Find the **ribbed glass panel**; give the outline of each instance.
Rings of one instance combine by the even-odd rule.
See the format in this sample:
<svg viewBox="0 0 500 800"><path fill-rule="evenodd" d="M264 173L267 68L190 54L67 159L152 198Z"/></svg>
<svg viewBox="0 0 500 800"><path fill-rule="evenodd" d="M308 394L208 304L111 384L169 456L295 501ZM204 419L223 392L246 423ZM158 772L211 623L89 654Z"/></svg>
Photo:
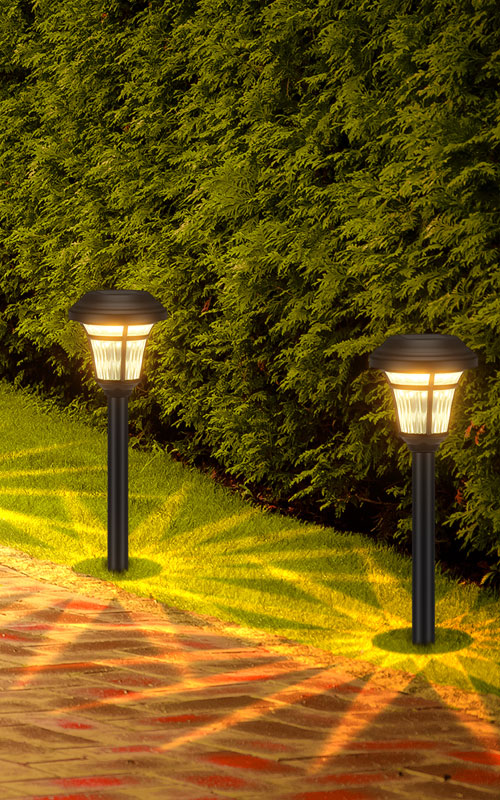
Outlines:
<svg viewBox="0 0 500 800"><path fill-rule="evenodd" d="M432 419L432 433L445 433L448 429L451 410L455 389L450 389L434 390L433 396Z"/></svg>
<svg viewBox="0 0 500 800"><path fill-rule="evenodd" d="M427 391L404 390L394 389L394 393L397 407L401 432L413 434L426 434L427 401Z"/></svg>
<svg viewBox="0 0 500 800"><path fill-rule="evenodd" d="M146 339L131 341L127 341L126 354L126 365L125 380L135 380L139 379L141 371L143 357L146 343Z"/></svg>
<svg viewBox="0 0 500 800"><path fill-rule="evenodd" d="M147 336L153 326L153 323L149 324L141 325L129 325L127 331L127 336Z"/></svg>
<svg viewBox="0 0 500 800"><path fill-rule="evenodd" d="M99 325L85 324L84 322L84 326L90 336L120 337L122 336L123 332L123 326L111 326Z"/></svg>
<svg viewBox="0 0 500 800"><path fill-rule="evenodd" d="M122 347L121 341L104 341L91 338L97 378L104 380L120 380L121 353Z"/></svg>
<svg viewBox="0 0 500 800"><path fill-rule="evenodd" d="M418 373L403 373L385 372L388 378L390 383L400 385L406 385L410 387L415 386L426 386L429 384L430 374Z"/></svg>
<svg viewBox="0 0 500 800"><path fill-rule="evenodd" d="M453 373L436 373L434 379L434 385L441 385L458 384L460 378L463 372L455 372Z"/></svg>

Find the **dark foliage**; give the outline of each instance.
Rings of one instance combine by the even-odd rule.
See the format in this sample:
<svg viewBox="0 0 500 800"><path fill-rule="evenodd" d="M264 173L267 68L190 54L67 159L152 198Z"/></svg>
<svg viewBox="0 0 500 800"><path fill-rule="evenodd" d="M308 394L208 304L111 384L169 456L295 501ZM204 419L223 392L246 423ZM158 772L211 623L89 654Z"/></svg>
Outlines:
<svg viewBox="0 0 500 800"><path fill-rule="evenodd" d="M480 369L463 377L452 419L452 433L438 454L438 520L441 557L458 552L470 564L487 557L490 581L500 576L499 452L500 273L498 269L500 191L499 166L500 9L493 0L416 2L316 1L306 6L293 0L187 0L173 4L127 0L64 2L4 0L0 22L0 244L1 371L18 383L52 384L64 403L79 393L101 414L82 334L67 318L68 307L85 291L107 287L148 289L169 308L169 320L157 327L150 348L148 392L138 391L131 406L135 429L163 440L184 459L210 462L269 504L320 514L325 521L350 524L400 546L407 544L410 526L410 455L395 435L390 400L381 375L367 370L367 354L392 333L454 333L480 355ZM84 382L74 384L84 362Z"/></svg>

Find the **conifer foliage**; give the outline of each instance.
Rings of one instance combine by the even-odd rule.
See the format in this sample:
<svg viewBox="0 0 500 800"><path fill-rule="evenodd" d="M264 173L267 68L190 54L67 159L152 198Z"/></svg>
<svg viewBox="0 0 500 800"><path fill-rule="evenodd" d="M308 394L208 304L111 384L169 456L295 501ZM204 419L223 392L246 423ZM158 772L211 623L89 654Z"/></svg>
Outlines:
<svg viewBox="0 0 500 800"><path fill-rule="evenodd" d="M500 571L500 383L498 379L500 314L498 261L500 205L500 10L495 0L369 0L237 0L179 0L175 2L2 0L0 19L0 342L0 371L20 383L57 385L66 397L91 388L86 347L80 332L67 319L67 309L83 292L99 288L146 288L167 306L170 318L155 332L148 369L149 392L135 395L132 412L137 425L151 426L151 409L185 459L207 453L231 475L280 502L302 501L330 513L333 521L348 508L378 510L378 536L406 541L409 532L410 456L394 432L394 414L382 376L367 369L367 355L391 333L454 333L479 354L481 367L460 384L451 434L438 455L438 514L441 536L454 546L488 555L493 579Z"/></svg>

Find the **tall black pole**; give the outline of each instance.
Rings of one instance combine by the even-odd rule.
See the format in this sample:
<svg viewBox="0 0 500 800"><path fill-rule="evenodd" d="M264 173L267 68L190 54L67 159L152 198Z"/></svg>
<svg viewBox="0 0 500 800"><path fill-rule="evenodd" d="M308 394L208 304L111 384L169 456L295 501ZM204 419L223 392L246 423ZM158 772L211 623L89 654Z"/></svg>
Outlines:
<svg viewBox="0 0 500 800"><path fill-rule="evenodd" d="M435 642L435 481L435 452L412 452L412 499L413 503L412 516L412 640L414 644L429 644Z"/></svg>
<svg viewBox="0 0 500 800"><path fill-rule="evenodd" d="M128 397L108 396L108 570L121 572L128 569Z"/></svg>

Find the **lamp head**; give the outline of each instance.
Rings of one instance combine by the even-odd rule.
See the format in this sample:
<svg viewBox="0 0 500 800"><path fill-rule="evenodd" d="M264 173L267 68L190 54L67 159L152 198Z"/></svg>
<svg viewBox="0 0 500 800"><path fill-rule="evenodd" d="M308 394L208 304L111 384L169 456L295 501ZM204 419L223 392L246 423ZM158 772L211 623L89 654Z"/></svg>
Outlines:
<svg viewBox="0 0 500 800"><path fill-rule="evenodd" d="M96 379L108 396L128 396L140 380L143 357L148 336L154 323L167 318L167 311L149 292L136 290L100 290L88 292L69 309L69 319L81 322L85 329L90 343Z"/></svg>
<svg viewBox="0 0 500 800"><path fill-rule="evenodd" d="M369 367L384 370L392 392L397 410L398 432L412 451L434 452L447 436L454 392L464 370L477 367L478 359L476 354L454 336L439 334L392 335L369 356Z"/></svg>

